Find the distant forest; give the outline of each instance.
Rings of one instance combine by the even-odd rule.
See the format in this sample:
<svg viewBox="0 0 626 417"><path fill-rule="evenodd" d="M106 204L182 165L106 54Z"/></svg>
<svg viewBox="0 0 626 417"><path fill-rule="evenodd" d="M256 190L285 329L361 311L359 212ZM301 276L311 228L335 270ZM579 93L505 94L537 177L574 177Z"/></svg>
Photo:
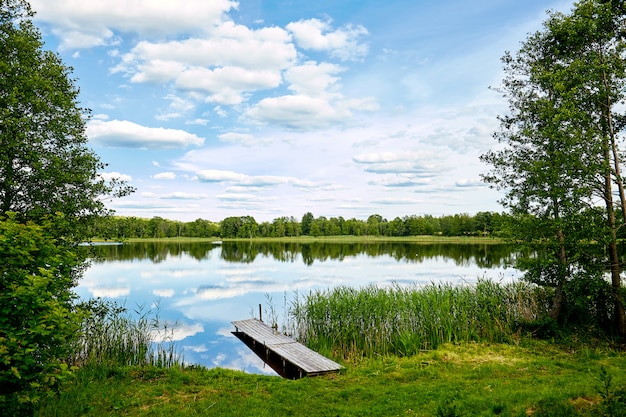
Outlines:
<svg viewBox="0 0 626 417"><path fill-rule="evenodd" d="M394 237L432 235L447 236L496 236L502 229L509 215L492 212L480 212L474 215L459 214L436 217L428 215L420 216L414 215L388 220L377 214L369 216L367 220L347 219L340 217L315 217L309 211L299 220L294 217L279 217L270 222L258 222L251 216L228 217L219 222L214 222L202 219L189 222L169 220L159 217L149 219L132 217L104 217L97 221L93 227L92 236L108 240L136 238L194 237L205 238L211 237L230 238L283 237L311 236L315 237L328 236L383 236Z"/></svg>

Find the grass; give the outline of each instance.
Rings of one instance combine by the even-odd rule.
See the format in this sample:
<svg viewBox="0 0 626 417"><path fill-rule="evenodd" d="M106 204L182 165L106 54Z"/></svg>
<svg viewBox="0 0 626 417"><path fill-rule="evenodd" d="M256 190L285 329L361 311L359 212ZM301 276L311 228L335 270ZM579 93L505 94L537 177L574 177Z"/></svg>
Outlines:
<svg viewBox="0 0 626 417"><path fill-rule="evenodd" d="M222 239L218 237L202 238L177 237L167 238L130 238L125 240L125 242L176 242L180 243L195 242L236 241L273 242L292 242L303 243L316 242L341 243L393 242L430 243L469 244L500 244L506 242L500 238L490 237L462 236L433 236L429 235L421 236L394 237L386 236L358 236L349 235L345 236L323 236L317 237L309 236L287 237L255 237L251 239L247 238L226 238ZM99 241L102 239L94 239L94 241Z"/></svg>
<svg viewBox="0 0 626 417"><path fill-rule="evenodd" d="M626 384L626 355L607 347L562 347L543 341L523 339L520 344L490 344L478 343L444 344L435 350L425 351L409 357L383 356L352 358L344 373L292 381L270 376L252 375L233 370L196 368L159 368L148 366L131 366L114 368L103 374L86 369L79 372L75 381L61 396L42 405L39 416L251 416L470 416L601 416L610 411L604 398L602 372L612 377L608 392L616 405L624 398L616 396Z"/></svg>
<svg viewBox="0 0 626 417"><path fill-rule="evenodd" d="M165 368L182 367L182 358L176 351L175 345L172 341L173 329L166 323L160 322L158 312L158 304L155 311L149 310L142 306L138 306L134 311L130 311L125 307L115 302L98 299L94 299L83 305L84 309L90 313L83 320L80 335L75 342L74 353L68 362L74 366L103 369L137 365L142 366L147 365Z"/></svg>
<svg viewBox="0 0 626 417"><path fill-rule="evenodd" d="M323 354L337 358L348 358L354 355L389 355L410 356L422 350L436 349L440 344L476 341L487 342L513 341L519 323L532 321L545 314L548 305L540 301L545 298L539 288L523 282L516 282L504 285L488 280L480 280L474 285L432 284L425 286L393 286L388 288L373 286L358 288L341 286L326 290L312 292L302 299L297 296L291 307L292 328L286 330L302 343Z"/></svg>
<svg viewBox="0 0 626 417"><path fill-rule="evenodd" d="M571 337L567 345L537 339L520 329L513 333L514 325L521 320L531 320L541 313L543 296L534 288L521 283L503 285L489 281L480 281L474 286L431 285L426 287L354 288L343 287L313 294L292 304L293 326L305 342L333 357L346 368L339 373L294 381L218 368L186 367L172 354L151 353L145 348L153 330L163 328L149 315L139 314L139 321L127 320L123 309L104 307L94 326L87 322L84 343L95 349L83 349L76 362L83 365L58 397L43 401L37 416L272 416L459 416L626 416L626 353L608 342L589 339L582 343ZM133 335L136 327L142 336L140 344L128 343L128 336L108 337L112 334ZM152 360L161 357L171 360Z"/></svg>

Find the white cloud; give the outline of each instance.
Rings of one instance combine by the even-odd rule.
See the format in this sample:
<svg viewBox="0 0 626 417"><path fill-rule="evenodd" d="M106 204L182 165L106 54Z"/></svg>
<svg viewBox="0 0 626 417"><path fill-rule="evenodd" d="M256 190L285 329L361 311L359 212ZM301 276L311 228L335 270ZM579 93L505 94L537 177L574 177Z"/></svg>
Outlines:
<svg viewBox="0 0 626 417"><path fill-rule="evenodd" d="M285 72L285 79L289 84L288 89L296 94L265 98L247 110L245 116L254 122L261 124L273 124L295 130L319 130L335 125L344 125L349 123L353 117L353 110L370 111L378 109L378 105L373 97L357 99L345 97L340 91L339 77L335 76L344 71L343 67L329 63L318 63L309 61L301 65L292 67Z"/></svg>
<svg viewBox="0 0 626 417"><path fill-rule="evenodd" d="M161 128L152 128L144 126L128 121L113 120L111 121L93 120L87 124L87 134L90 139L104 146L128 148L157 149L183 148L192 145L203 145L204 139L182 130Z"/></svg>
<svg viewBox="0 0 626 417"><path fill-rule="evenodd" d="M225 18L224 14L237 6L238 2L227 0L186 0L183 4L176 0L91 0L87 2L79 0L30 0L32 7L37 12L36 19L42 21L54 24L53 33L61 39L61 49L84 48L103 45L110 45L116 42L114 31L137 33L143 36L159 37L192 32L202 32L220 24Z"/></svg>
<svg viewBox="0 0 626 417"><path fill-rule="evenodd" d="M104 172L97 175L105 181L118 180L129 182L133 180L131 176L126 174L122 174L118 172Z"/></svg>
<svg viewBox="0 0 626 417"><path fill-rule="evenodd" d="M431 152L397 151L395 152L388 152L361 154L353 157L354 162L362 166L365 171L380 174L409 174L416 177L429 177L441 173L443 162L436 155Z"/></svg>
<svg viewBox="0 0 626 417"><path fill-rule="evenodd" d="M201 323L190 324L177 322L178 323L165 323L167 328L156 329L151 331L151 339L156 342L167 341L181 341L198 333L202 333L205 329Z"/></svg>
<svg viewBox="0 0 626 417"><path fill-rule="evenodd" d="M198 119L189 120L184 123L187 125L195 125L206 126L209 122L209 120L200 118L196 118Z"/></svg>
<svg viewBox="0 0 626 417"><path fill-rule="evenodd" d="M487 186L487 184L486 184L478 178L474 178L470 179L465 178L458 180L455 184L456 186L462 188L488 187Z"/></svg>
<svg viewBox="0 0 626 417"><path fill-rule="evenodd" d="M166 298L170 298L174 296L175 294L175 290L173 289L152 289L152 294L156 296Z"/></svg>
<svg viewBox="0 0 626 417"><path fill-rule="evenodd" d="M363 58L368 52L368 45L359 41L361 37L368 34L367 29L359 25L348 25L332 31L331 22L313 18L307 20L303 19L296 22L289 23L286 28L291 31L298 45L305 49L320 51L328 51L331 55L344 61L349 60L357 60Z"/></svg>
<svg viewBox="0 0 626 417"><path fill-rule="evenodd" d="M199 181L204 182L237 182L241 181L247 177L246 175L229 171L213 170L204 170L197 173L197 177Z"/></svg>
<svg viewBox="0 0 626 417"><path fill-rule="evenodd" d="M242 187L268 187L280 185L289 185L301 188L311 188L319 186L312 182L298 179L293 177L279 176L251 176L230 171L214 170L202 170L197 173L197 180L201 182L214 183L219 182L234 183Z"/></svg>
<svg viewBox="0 0 626 417"><path fill-rule="evenodd" d="M431 178L423 178L417 177L412 175L402 174L375 180L369 182L370 185L377 185L385 187L391 187L395 188L400 187L412 187L429 185L431 182Z"/></svg>
<svg viewBox="0 0 626 417"><path fill-rule="evenodd" d="M221 141L235 143L239 143L249 145L254 143L254 136L249 134L239 133L233 132L229 132L219 135L218 137Z"/></svg>
<svg viewBox="0 0 626 417"><path fill-rule="evenodd" d="M115 298L128 296L130 293L130 287L125 286L123 287L87 287L92 296L97 298L102 297Z"/></svg>
<svg viewBox="0 0 626 417"><path fill-rule="evenodd" d="M144 192L146 193L142 193L142 196L148 198L154 198L170 200L199 200L207 198L209 196L202 194L194 194L182 192L176 192L165 194L159 194L148 192Z"/></svg>
<svg viewBox="0 0 626 417"><path fill-rule="evenodd" d="M285 30L275 27L270 27L254 30L228 21L214 28L206 36L166 42L156 42L140 41L128 54L122 55L120 64L113 68L113 72L122 72L130 76L131 83L171 83L180 90L195 92L204 94L206 102L228 105L238 104L246 100L249 94L256 91L277 88L282 82L282 71L296 63L297 53L289 35Z"/></svg>
<svg viewBox="0 0 626 417"><path fill-rule="evenodd" d="M302 94L312 96L326 95L331 88L335 87L340 78L333 76L345 70L343 67L329 63L318 63L310 61L301 65L290 68L286 71L285 78L290 84L288 88L298 94Z"/></svg>
<svg viewBox="0 0 626 417"><path fill-rule="evenodd" d="M172 172L163 172L153 176L154 179L161 180L173 180L177 178L176 174Z"/></svg>
<svg viewBox="0 0 626 417"><path fill-rule="evenodd" d="M246 112L246 116L252 120L262 124L275 124L289 129L298 130L310 130L327 128L335 124L340 124L352 118L352 114L349 109L343 108L333 107L326 99L311 97L303 95L286 95L286 96L267 98L260 101L257 105Z"/></svg>
<svg viewBox="0 0 626 417"><path fill-rule="evenodd" d="M224 193L226 194L221 194L217 196L220 200L226 201L247 202L252 202L256 203L261 202L274 201L278 198L274 197L265 197L248 194L236 194Z"/></svg>

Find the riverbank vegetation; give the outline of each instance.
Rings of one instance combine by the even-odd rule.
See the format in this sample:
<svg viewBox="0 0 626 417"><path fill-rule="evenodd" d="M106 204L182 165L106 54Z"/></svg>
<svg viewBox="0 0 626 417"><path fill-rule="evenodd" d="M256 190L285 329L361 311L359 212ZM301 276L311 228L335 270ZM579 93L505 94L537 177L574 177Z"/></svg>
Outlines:
<svg viewBox="0 0 626 417"><path fill-rule="evenodd" d="M542 30L529 36L516 54L504 54L505 79L498 89L509 101L509 114L500 117L499 146L480 158L492 167L484 181L503 191L506 214L483 213L436 217L427 215L385 219L375 213L364 220L305 215L299 220L289 216L258 224L252 216L229 217L216 223L201 219L187 223L166 220L113 217L104 202L133 192L123 181L101 177L105 165L89 148L85 129L89 111L78 104L79 88L57 54L45 50L41 35L32 20L34 14L26 0L0 1L0 63L3 71L0 80L0 279L0 415L252 415L536 415L624 415L626 404L623 342L626 335L625 291L618 243L626 231L626 194L621 171L623 164L624 101L626 97L626 7L622 1L580 0L569 14L551 12ZM417 288L336 288L296 299L286 329L305 343L343 362L348 370L338 375L292 381L225 370L183 366L170 344L153 349L156 329L149 320L136 323L118 311L78 302L73 290L88 264L81 243L94 237L113 239L183 237L234 239L343 236L403 237L416 236L496 236L508 239L520 249L517 267L525 272L523 283L501 285L483 281L474 286L435 285ZM247 261L246 252L233 244L232 258Z"/></svg>
<svg viewBox="0 0 626 417"><path fill-rule="evenodd" d="M366 220L353 218L345 219L341 216L328 218L324 216L315 217L312 213L306 212L299 221L294 217L279 217L270 222L258 222L251 216L243 216L229 217L217 222L201 219L190 222L184 222L155 217L149 219L114 216L99 219L92 225L91 234L94 238L109 240L126 240L140 238L209 238L216 237L229 239L238 238L286 238L309 237L315 238L328 237L371 237L460 236L497 236L503 232L509 215L492 212L481 212L471 215L466 213L436 217L430 215L397 217L390 221L377 214L370 215Z"/></svg>
<svg viewBox="0 0 626 417"><path fill-rule="evenodd" d="M73 363L81 365L57 397L42 400L37 411L38 416L125 416L256 415L260 416L297 415L387 416L393 415L442 416L499 415L510 416L622 416L626 400L626 355L620 346L605 338L604 333L591 331L565 331L554 323L542 321L549 304L542 289L531 284L480 281L474 286L435 285L382 288L366 287L361 289L341 288L300 296L288 307L287 320L279 325L283 331L292 330L294 337L343 364L346 370L336 374L291 381L272 376L247 374L242 371L185 366L170 345L151 350L154 328L163 329L155 318L141 311L130 314L118 304L94 303L89 308L96 313L84 322L86 336ZM167 362L153 359L166 356Z"/></svg>
<svg viewBox="0 0 626 417"><path fill-rule="evenodd" d="M294 381L273 376L253 375L227 369L130 367L108 368L101 372L83 368L57 398L47 400L38 411L39 417L110 416L282 416L296 415L319 416L515 416L624 416L626 400L626 355L605 344L561 346L552 342L522 338L519 344L470 343L441 345L435 350L424 351L409 357L385 356L353 358L343 373Z"/></svg>

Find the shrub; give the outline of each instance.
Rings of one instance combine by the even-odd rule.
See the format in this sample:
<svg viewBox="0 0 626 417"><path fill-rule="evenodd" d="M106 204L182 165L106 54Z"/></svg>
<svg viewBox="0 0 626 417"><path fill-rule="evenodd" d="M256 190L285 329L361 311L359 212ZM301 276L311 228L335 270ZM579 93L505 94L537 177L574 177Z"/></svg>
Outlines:
<svg viewBox="0 0 626 417"><path fill-rule="evenodd" d="M0 323L0 413L8 415L25 415L32 412L32 407L42 395L53 393L70 374L68 367L63 361L79 326L81 314L73 308L74 295L71 290L74 285L73 277L80 263L72 248L55 241L51 231L54 222L62 221L62 217L44 221L42 225L22 224L15 220L15 216L10 214L5 218L0 218Z"/></svg>

